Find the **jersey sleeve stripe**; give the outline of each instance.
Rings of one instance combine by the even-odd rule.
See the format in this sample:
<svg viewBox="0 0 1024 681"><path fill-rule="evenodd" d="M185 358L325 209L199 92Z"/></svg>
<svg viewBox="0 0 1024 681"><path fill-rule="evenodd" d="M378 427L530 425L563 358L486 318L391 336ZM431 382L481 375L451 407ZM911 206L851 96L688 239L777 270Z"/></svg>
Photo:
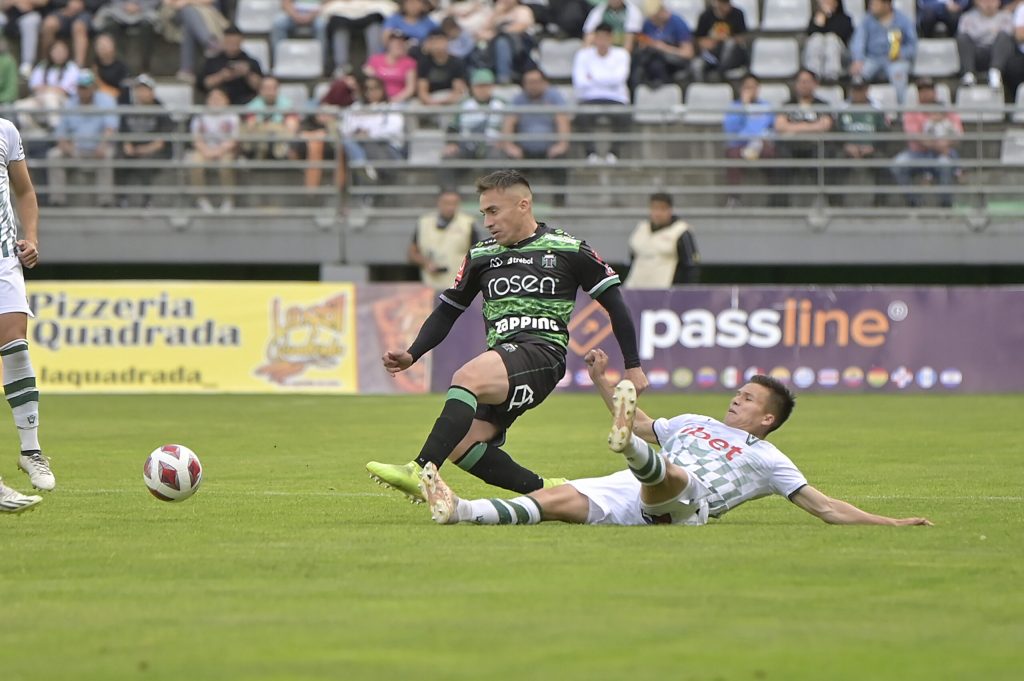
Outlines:
<svg viewBox="0 0 1024 681"><path fill-rule="evenodd" d="M588 291L588 295L593 298L597 297L609 287L620 283L619 276L616 274L607 277L599 282L592 288Z"/></svg>
<svg viewBox="0 0 1024 681"><path fill-rule="evenodd" d="M460 305L444 295L442 293L439 297L441 301L442 301L460 310L461 311L465 311L467 308L467 306Z"/></svg>

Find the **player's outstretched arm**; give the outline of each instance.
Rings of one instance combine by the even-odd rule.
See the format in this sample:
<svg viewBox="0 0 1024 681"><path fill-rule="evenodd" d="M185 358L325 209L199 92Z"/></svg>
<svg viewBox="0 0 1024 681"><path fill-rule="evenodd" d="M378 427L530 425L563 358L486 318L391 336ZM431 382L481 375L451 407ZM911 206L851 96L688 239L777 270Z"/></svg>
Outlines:
<svg viewBox="0 0 1024 681"><path fill-rule="evenodd" d="M625 377L633 382L638 394L644 391L648 386L648 381L640 365L635 327L630 314L618 286L612 286L596 299L608 312L613 332L625 362Z"/></svg>
<svg viewBox="0 0 1024 681"><path fill-rule="evenodd" d="M385 369L388 373L395 374L408 368L424 354L442 342L447 336L455 322L463 311L442 301L435 308L425 321L412 345L406 350L392 350L384 353L382 360Z"/></svg>
<svg viewBox="0 0 1024 681"><path fill-rule="evenodd" d="M585 362L588 366L588 371L593 382L611 414L615 415L612 399L614 388L608 380L605 372L608 362L608 355L598 347L589 351L584 358ZM654 432L654 421L638 407L635 412L633 432L651 444L660 444Z"/></svg>
<svg viewBox="0 0 1024 681"><path fill-rule="evenodd" d="M809 485L806 485L789 497L791 501L804 510L830 524L862 524L900 526L911 525L933 525L928 519L921 517L902 518L898 519L869 513L860 509L845 501L831 498Z"/></svg>

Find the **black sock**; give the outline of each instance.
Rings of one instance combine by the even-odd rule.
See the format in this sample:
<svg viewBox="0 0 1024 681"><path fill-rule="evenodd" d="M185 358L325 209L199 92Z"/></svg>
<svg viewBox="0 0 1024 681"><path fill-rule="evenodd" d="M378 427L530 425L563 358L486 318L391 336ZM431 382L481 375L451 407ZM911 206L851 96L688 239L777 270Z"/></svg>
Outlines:
<svg viewBox="0 0 1024 681"><path fill-rule="evenodd" d="M517 463L504 451L495 445L479 442L470 449L457 463L459 467L491 485L522 494L526 494L541 489L544 483L540 476Z"/></svg>
<svg viewBox="0 0 1024 681"><path fill-rule="evenodd" d="M432 462L439 468L454 449L470 430L477 408L477 399L473 393L461 387L453 385L449 389L444 406L424 444L416 461L422 467L428 462Z"/></svg>

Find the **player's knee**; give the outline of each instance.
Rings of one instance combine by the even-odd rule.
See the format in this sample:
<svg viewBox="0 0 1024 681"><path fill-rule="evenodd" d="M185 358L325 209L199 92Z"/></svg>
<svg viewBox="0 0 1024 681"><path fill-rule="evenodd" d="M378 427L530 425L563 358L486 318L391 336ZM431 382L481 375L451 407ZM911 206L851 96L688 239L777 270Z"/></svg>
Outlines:
<svg viewBox="0 0 1024 681"><path fill-rule="evenodd" d="M549 521L558 521L572 523L586 523L589 513L589 500L573 486L568 484L564 484L555 487L542 489L533 492L528 495L537 502L541 509L542 520Z"/></svg>

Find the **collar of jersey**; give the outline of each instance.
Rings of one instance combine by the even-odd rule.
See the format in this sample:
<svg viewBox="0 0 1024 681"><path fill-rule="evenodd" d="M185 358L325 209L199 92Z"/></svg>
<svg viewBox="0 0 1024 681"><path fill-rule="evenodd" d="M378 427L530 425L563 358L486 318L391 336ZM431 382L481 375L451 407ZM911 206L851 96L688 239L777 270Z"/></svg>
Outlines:
<svg viewBox="0 0 1024 681"><path fill-rule="evenodd" d="M537 228L533 234L526 238L507 247L506 248L510 250L522 247L527 244L540 237L544 233L549 231L544 222L537 222Z"/></svg>

